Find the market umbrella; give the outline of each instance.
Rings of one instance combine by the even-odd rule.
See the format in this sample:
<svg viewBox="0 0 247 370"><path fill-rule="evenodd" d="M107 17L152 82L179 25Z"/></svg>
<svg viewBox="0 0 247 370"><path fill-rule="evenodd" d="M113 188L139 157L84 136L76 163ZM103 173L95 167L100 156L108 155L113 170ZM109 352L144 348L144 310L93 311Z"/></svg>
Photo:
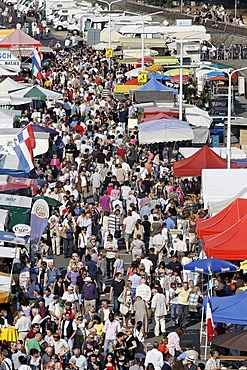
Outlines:
<svg viewBox="0 0 247 370"><path fill-rule="evenodd" d="M28 86L30 87L22 88L17 90L11 91L9 93L10 98L30 98L33 100L56 100L60 98L62 98L62 94L48 89L43 88L39 86Z"/></svg>
<svg viewBox="0 0 247 370"><path fill-rule="evenodd" d="M138 79L134 79L130 80L124 83L124 85L139 85Z"/></svg>
<svg viewBox="0 0 247 370"><path fill-rule="evenodd" d="M146 71L152 72L153 71L163 71L163 66L159 65L151 65L153 66L148 66L146 69Z"/></svg>
<svg viewBox="0 0 247 370"><path fill-rule="evenodd" d="M150 64L154 63L154 59L150 57L144 57L144 64ZM139 64L140 63L142 63L142 58L140 58L135 62Z"/></svg>
<svg viewBox="0 0 247 370"><path fill-rule="evenodd" d="M247 351L247 330L243 330L235 332L219 335L218 335L212 338L211 342L215 345L223 347L237 350L242 351Z"/></svg>
<svg viewBox="0 0 247 370"><path fill-rule="evenodd" d="M44 199L50 207L51 206L61 206L62 204L62 203L56 200L55 199L48 196L34 196L36 197L31 198L35 201L39 199Z"/></svg>
<svg viewBox="0 0 247 370"><path fill-rule="evenodd" d="M213 258L210 258L206 259L201 259L197 260L185 265L183 269L188 270L195 272L202 273L207 275L219 273L225 273L237 271L238 267L234 264L230 262L219 259Z"/></svg>
<svg viewBox="0 0 247 370"><path fill-rule="evenodd" d="M209 81L228 81L228 77L216 76L214 77L212 77L207 80Z"/></svg>
<svg viewBox="0 0 247 370"><path fill-rule="evenodd" d="M219 71L212 71L208 73L207 72L207 77L209 78L218 76L225 77L225 74L223 72Z"/></svg>
<svg viewBox="0 0 247 370"><path fill-rule="evenodd" d="M159 81L159 80L166 81L164 80L169 81L171 80L171 77L170 76L166 76L162 74L151 74L150 72L149 77L150 78L154 78Z"/></svg>
<svg viewBox="0 0 247 370"><path fill-rule="evenodd" d="M172 76L171 79L172 83L173 82L179 83L180 81L180 76L178 75L174 76ZM183 75L182 78L182 82L189 82L189 77L187 75Z"/></svg>
<svg viewBox="0 0 247 370"><path fill-rule="evenodd" d="M174 68L176 69L171 69L165 72L164 75L167 76L173 76L180 75L180 69L178 68ZM192 75L194 73L193 70L187 69L188 68L184 68L182 69L183 75Z"/></svg>
<svg viewBox="0 0 247 370"><path fill-rule="evenodd" d="M247 260L240 262L240 268L239 266L238 271L242 270L246 271L247 269Z"/></svg>

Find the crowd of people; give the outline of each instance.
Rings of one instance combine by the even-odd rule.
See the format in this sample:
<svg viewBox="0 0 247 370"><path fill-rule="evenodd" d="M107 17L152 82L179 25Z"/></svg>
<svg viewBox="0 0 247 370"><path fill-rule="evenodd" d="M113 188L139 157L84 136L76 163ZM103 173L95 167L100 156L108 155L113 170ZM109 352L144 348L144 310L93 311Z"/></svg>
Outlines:
<svg viewBox="0 0 247 370"><path fill-rule="evenodd" d="M49 222L39 244L30 251L22 248L20 260L14 263L13 270L16 283L15 296L9 309L0 311L0 323L3 329L14 325L19 339L10 343L1 343L0 360L2 370L57 370L61 369L82 370L171 370L204 370L205 365L197 362L200 354L193 348L184 348L180 342L180 338L189 324L200 320L203 292L199 274L185 270L184 266L194 258L203 257L201 245L196 236L196 218L207 218L207 212L201 209L200 196L200 182L196 179L175 180L172 173L172 162L177 156L176 144L140 146L138 138L138 127L128 128L128 119L139 117L130 99L115 97L113 91L114 85L124 80L127 67L112 59L110 70L104 53L87 46L80 47L56 48L50 56L43 59L41 85L49 89L62 92L64 98L54 105L49 101L35 101L35 108L24 110L20 123L46 126L56 132L50 136L49 151L35 161L35 169L31 172L38 184L38 195L48 196L58 203L50 208ZM229 283L218 278L211 283L218 295L228 294ZM206 370L219 369L218 351L212 351L212 355L206 364ZM147 347L146 338L156 337L152 349ZM8 267L3 263L2 271Z"/></svg>
<svg viewBox="0 0 247 370"><path fill-rule="evenodd" d="M247 47L246 45L238 44L231 44L228 46L222 44L218 47L209 47L205 42L201 47L201 59L204 60L219 60L240 59L246 59L247 57Z"/></svg>

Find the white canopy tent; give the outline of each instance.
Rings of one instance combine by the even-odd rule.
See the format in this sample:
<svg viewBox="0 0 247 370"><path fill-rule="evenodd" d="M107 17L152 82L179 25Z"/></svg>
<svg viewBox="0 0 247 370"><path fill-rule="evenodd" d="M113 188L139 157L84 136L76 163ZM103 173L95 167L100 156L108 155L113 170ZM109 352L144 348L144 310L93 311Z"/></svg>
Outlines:
<svg viewBox="0 0 247 370"><path fill-rule="evenodd" d="M247 188L243 188L242 190L235 195L223 201L210 201L208 204L208 210L211 217L218 213L225 208L230 204L236 199L239 198L243 199L247 199Z"/></svg>
<svg viewBox="0 0 247 370"><path fill-rule="evenodd" d="M174 142L186 140L193 140L194 136L193 131L187 122L176 120L169 120L166 119L162 120L158 120L141 123L139 126L139 140L141 144L150 144L164 142Z"/></svg>
<svg viewBox="0 0 247 370"><path fill-rule="evenodd" d="M212 119L207 112L195 106L187 106L185 109L185 116L187 121L191 124L198 127L202 126L205 127L209 128L212 122Z"/></svg>
<svg viewBox="0 0 247 370"><path fill-rule="evenodd" d="M247 169L203 169L201 178L202 184L201 190L204 203L204 208L207 209L210 202L215 201L224 201L234 196L245 188L247 183Z"/></svg>
<svg viewBox="0 0 247 370"><path fill-rule="evenodd" d="M180 154L185 158L187 158L189 157L198 151L201 148L189 147L180 147L179 150ZM246 155L244 151L238 148L232 147L231 150L231 157L235 159L241 159L246 158ZM225 159L227 155L227 151L226 148L211 148L213 151L221 157Z"/></svg>

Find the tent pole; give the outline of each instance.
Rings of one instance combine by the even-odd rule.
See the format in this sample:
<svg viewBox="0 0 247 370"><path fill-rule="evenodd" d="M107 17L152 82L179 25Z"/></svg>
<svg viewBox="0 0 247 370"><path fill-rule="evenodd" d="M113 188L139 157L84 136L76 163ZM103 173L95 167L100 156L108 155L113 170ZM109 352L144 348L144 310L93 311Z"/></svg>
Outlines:
<svg viewBox="0 0 247 370"><path fill-rule="evenodd" d="M202 335L203 329L203 325L204 311L204 305L202 305L202 310L201 319L200 334L200 346L202 342Z"/></svg>
<svg viewBox="0 0 247 370"><path fill-rule="evenodd" d="M206 330L205 345L204 356L204 360L206 360L207 353L207 349L208 337L207 332L207 328L206 326Z"/></svg>

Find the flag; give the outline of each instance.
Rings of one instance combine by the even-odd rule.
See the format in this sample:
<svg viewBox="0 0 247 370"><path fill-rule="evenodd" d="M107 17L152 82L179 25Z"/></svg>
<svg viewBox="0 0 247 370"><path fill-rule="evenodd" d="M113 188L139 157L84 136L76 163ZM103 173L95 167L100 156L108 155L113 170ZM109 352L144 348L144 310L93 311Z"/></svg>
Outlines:
<svg viewBox="0 0 247 370"><path fill-rule="evenodd" d="M32 124L29 124L21 131L17 134L17 138L19 143L23 142L24 141L28 140L30 141L30 145L33 150L36 146L36 142L33 130L33 128Z"/></svg>
<svg viewBox="0 0 247 370"><path fill-rule="evenodd" d="M30 234L31 246L33 249L39 244L41 237L48 222L49 212L49 207L46 201L42 199L39 199L34 202L31 212L31 216L30 223L31 230Z"/></svg>
<svg viewBox="0 0 247 370"><path fill-rule="evenodd" d="M32 62L32 73L36 78L40 80L42 79L41 68L41 56L40 51L39 53L36 49L32 52L31 56Z"/></svg>
<svg viewBox="0 0 247 370"><path fill-rule="evenodd" d="M30 142L29 140L25 140L13 147L13 149L15 152L21 164L21 169L22 169L27 173L28 173L34 168L33 151L31 147Z"/></svg>
<svg viewBox="0 0 247 370"><path fill-rule="evenodd" d="M212 341L211 340L213 336L214 325L213 320L212 313L211 298L209 294L208 295L208 296L206 308L206 317L207 333L207 337L208 341Z"/></svg>

